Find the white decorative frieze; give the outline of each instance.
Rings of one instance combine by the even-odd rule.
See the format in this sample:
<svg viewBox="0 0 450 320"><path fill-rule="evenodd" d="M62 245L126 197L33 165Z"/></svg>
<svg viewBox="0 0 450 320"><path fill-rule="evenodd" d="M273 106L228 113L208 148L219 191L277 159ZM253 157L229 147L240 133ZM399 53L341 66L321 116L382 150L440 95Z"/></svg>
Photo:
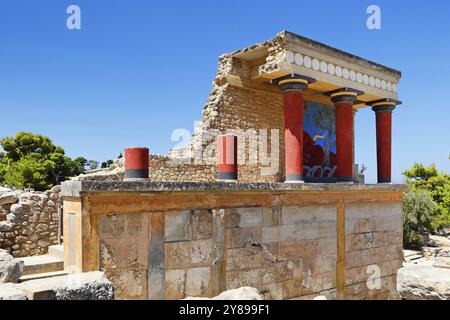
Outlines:
<svg viewBox="0 0 450 320"><path fill-rule="evenodd" d="M295 53L287 49L286 54L286 61L291 64L292 64L336 77L364 85L372 87L390 92L397 93L397 84L388 80L358 71L359 70L354 70L345 66L337 65L331 62L322 59L299 53Z"/></svg>

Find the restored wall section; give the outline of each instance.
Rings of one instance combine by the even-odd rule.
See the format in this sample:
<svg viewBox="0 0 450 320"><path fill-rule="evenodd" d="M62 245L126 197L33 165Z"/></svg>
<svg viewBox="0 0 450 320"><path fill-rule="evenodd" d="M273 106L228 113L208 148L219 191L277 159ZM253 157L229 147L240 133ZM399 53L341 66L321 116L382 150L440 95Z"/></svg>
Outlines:
<svg viewBox="0 0 450 320"><path fill-rule="evenodd" d="M66 265L74 265L78 271L103 270L114 284L117 298L125 299L179 299L189 296L214 296L225 290L246 286L256 287L266 299L309 299L320 294L329 298L364 299L398 298L395 289L395 275L402 262L401 207L402 188L394 186L286 186L287 190L278 190L269 184L266 189L255 190L252 186L231 186L208 191L201 189L212 185L175 185L158 184L159 191L149 191L144 187L138 187L135 192L120 192L117 184L111 185L115 191L87 191L79 198L81 211L77 213L81 220L82 230L71 230L80 235L75 246L66 240L65 249L76 248L77 253L66 261ZM380 269L379 287L374 288L366 286L374 265ZM67 201L74 202L72 195Z"/></svg>

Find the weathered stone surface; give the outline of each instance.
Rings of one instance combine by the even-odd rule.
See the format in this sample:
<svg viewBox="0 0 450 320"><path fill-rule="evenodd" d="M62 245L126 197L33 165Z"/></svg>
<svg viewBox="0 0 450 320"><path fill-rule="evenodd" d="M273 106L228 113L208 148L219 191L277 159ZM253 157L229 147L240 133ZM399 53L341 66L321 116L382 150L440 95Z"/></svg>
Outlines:
<svg viewBox="0 0 450 320"><path fill-rule="evenodd" d="M186 209L185 211L175 212L167 212L165 215L165 235L166 241L186 241L192 239L192 234L191 211Z"/></svg>
<svg viewBox="0 0 450 320"><path fill-rule="evenodd" d="M0 300L26 300L27 298L24 291L21 289L19 285L12 283L1 283L0 286Z"/></svg>
<svg viewBox="0 0 450 320"><path fill-rule="evenodd" d="M184 296L184 292L186 277L186 270L167 270L165 273L165 299L168 300L182 299Z"/></svg>
<svg viewBox="0 0 450 320"><path fill-rule="evenodd" d="M38 300L42 299L71 300L110 300L114 299L114 291L112 283L106 278L103 272L96 271L94 272L72 274L64 276L53 277L41 279L31 280L19 284L20 287L25 293L29 299Z"/></svg>
<svg viewBox="0 0 450 320"><path fill-rule="evenodd" d="M147 298L147 274L146 270L118 269L106 269L104 271L107 278L113 283L115 299L135 299L139 300Z"/></svg>
<svg viewBox="0 0 450 320"><path fill-rule="evenodd" d="M56 300L114 300L114 290L111 282L106 278L102 272L90 272L88 273L80 273L67 276L64 285L57 287L56 292Z"/></svg>
<svg viewBox="0 0 450 320"><path fill-rule="evenodd" d="M238 288L244 286L248 286L258 288L260 288L261 278L261 269L255 269L247 271L232 271L226 272L226 286L227 290Z"/></svg>
<svg viewBox="0 0 450 320"><path fill-rule="evenodd" d="M22 275L24 266L24 262L20 259L16 259L12 256L5 250L0 250L0 283L13 282L17 282Z"/></svg>
<svg viewBox="0 0 450 320"><path fill-rule="evenodd" d="M13 204L17 202L19 198L18 197L18 193L16 192L7 192L9 193L4 193L0 195L0 205L11 204Z"/></svg>
<svg viewBox="0 0 450 320"><path fill-rule="evenodd" d="M210 296L211 290L210 282L211 276L211 267L201 267L199 268L191 268L187 270L186 279L186 285L185 292L186 296Z"/></svg>
<svg viewBox="0 0 450 320"><path fill-rule="evenodd" d="M226 263L226 271L260 268L262 267L262 247L249 246L244 248L232 249L227 250Z"/></svg>
<svg viewBox="0 0 450 320"><path fill-rule="evenodd" d="M413 265L409 265L397 271L397 290L403 299L412 300L446 300L450 299L450 269L444 268L438 268L427 266Z"/></svg>
<svg viewBox="0 0 450 320"><path fill-rule="evenodd" d="M15 257L23 257L27 256L47 253L49 245L59 244L58 234L59 222L60 217L56 212L56 206L62 203L58 193L54 193L49 191L43 192L32 192L10 191L2 194L3 202L8 202L0 206L0 212L2 216L6 216L6 221L0 221L0 238L7 239L0 243L0 248L10 250ZM50 210L54 215L47 214ZM54 200L49 200L51 196ZM49 204L54 207L48 207Z"/></svg>
<svg viewBox="0 0 450 320"><path fill-rule="evenodd" d="M262 242L261 235L261 228L251 227L247 228L234 228L226 230L226 248L239 248L244 247L248 245L258 245Z"/></svg>
<svg viewBox="0 0 450 320"><path fill-rule="evenodd" d="M195 210L192 214L191 221L192 219L192 230L193 240L210 239L212 236L212 212L209 210Z"/></svg>

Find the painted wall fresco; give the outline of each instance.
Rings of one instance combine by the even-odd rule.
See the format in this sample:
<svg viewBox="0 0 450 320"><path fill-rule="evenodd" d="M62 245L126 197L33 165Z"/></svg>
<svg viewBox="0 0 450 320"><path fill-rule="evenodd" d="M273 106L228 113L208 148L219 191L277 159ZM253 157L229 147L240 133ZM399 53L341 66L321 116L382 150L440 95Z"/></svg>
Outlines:
<svg viewBox="0 0 450 320"><path fill-rule="evenodd" d="M335 118L335 111L333 107L328 106L312 102L307 102L304 111L304 117L303 121L304 127L304 165L303 169L305 177L315 179L332 178L336 176L336 141Z"/></svg>

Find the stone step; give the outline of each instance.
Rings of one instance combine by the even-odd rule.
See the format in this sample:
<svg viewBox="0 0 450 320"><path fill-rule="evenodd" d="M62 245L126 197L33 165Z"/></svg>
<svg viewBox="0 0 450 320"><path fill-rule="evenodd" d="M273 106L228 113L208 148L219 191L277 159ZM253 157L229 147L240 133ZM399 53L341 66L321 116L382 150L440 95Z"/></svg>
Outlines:
<svg viewBox="0 0 450 320"><path fill-rule="evenodd" d="M54 257L57 258L64 260L64 245L60 244L62 245L53 245L48 247L48 253L49 255Z"/></svg>
<svg viewBox="0 0 450 320"><path fill-rule="evenodd" d="M49 278L59 276L67 275L67 271L63 271L56 271L41 273L27 275L23 275L19 280L19 282L23 282L32 280Z"/></svg>
<svg viewBox="0 0 450 320"><path fill-rule="evenodd" d="M23 276L35 274L51 272L58 271L64 271L64 263L63 259L56 258L48 254L45 255L35 256L21 258L24 262L24 269Z"/></svg>

